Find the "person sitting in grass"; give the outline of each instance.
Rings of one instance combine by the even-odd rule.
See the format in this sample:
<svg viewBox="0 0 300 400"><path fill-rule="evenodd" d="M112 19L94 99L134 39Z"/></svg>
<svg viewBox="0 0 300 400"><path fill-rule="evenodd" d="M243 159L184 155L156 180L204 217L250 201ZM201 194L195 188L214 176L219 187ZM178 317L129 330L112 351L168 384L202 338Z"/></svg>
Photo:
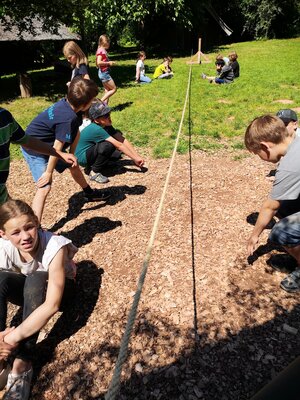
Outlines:
<svg viewBox="0 0 300 400"><path fill-rule="evenodd" d="M282 246L290 255L296 259L298 267L281 281L281 287L288 292L300 292L300 174L300 137L297 137L294 131L290 132L281 119L275 116L265 115L254 119L247 128L245 135L245 146L252 153L256 154L264 161L275 163L280 161L269 197L263 203L253 230L247 243L248 256L252 255L256 248L260 236L274 216L278 216L279 220L273 227L269 236L269 241Z"/></svg>
<svg viewBox="0 0 300 400"><path fill-rule="evenodd" d="M90 175L90 179L99 183L104 183L108 182L108 178L101 173L102 170L116 150L125 154L132 159L137 166L141 168L144 166L144 160L136 151L130 142L126 139L124 137L121 132L117 130L112 126L111 115L111 108L102 102L100 101L94 101L89 110L89 116L92 122L82 130L75 154L80 165L85 168L85 173Z"/></svg>
<svg viewBox="0 0 300 400"><path fill-rule="evenodd" d="M4 108L0 108L0 205L7 201L9 196L7 191L6 182L9 176L10 160L10 143L21 145L26 148L45 155L57 157L74 167L77 165L77 161L74 155L57 150L48 144L37 139L26 135L24 131L14 118L10 112Z"/></svg>
<svg viewBox="0 0 300 400"><path fill-rule="evenodd" d="M295 132L297 136L300 136L300 130L298 121L298 117L295 111L291 109L283 109L278 111L276 115L282 120L287 128L291 133Z"/></svg>
<svg viewBox="0 0 300 400"><path fill-rule="evenodd" d="M232 69L234 74L234 78L238 78L240 75L240 66L238 61L237 60L238 56L236 52L235 51L231 51L228 56L230 61L229 60L229 65L230 65Z"/></svg>
<svg viewBox="0 0 300 400"><path fill-rule="evenodd" d="M225 65L225 63L223 59L217 59L215 63L217 75L215 76L207 76L206 74L202 73L202 78L210 81L210 83L221 84L228 84L233 82L234 80L234 74L231 66L229 65Z"/></svg>
<svg viewBox="0 0 300 400"><path fill-rule="evenodd" d="M171 66L170 68L171 61L172 63L172 58L168 56L169 57L164 57L163 62L159 65L157 66L153 75L153 79L168 79L172 78L174 74L173 73Z"/></svg>
<svg viewBox="0 0 300 400"><path fill-rule="evenodd" d="M70 152L74 154L80 135L79 130L82 120L82 113L89 108L92 102L98 93L98 87L94 81L78 77L72 80L68 88L67 98L62 99L38 115L29 125L26 130L26 135L31 137L38 138L42 141L51 144L55 149L62 150L70 146ZM61 174L65 169L69 169L72 176L75 181L83 190L85 198L90 201L101 201L108 198L108 194L104 192L100 193L92 189L86 181L78 165L70 168L68 164L58 161L56 157L49 157L40 155L33 151L23 148L22 152L37 185L37 190L32 203L32 207L40 222L41 221L44 207L47 197L51 189L52 176L55 168Z"/></svg>
<svg viewBox="0 0 300 400"><path fill-rule="evenodd" d="M144 84L145 83L151 83L151 78L145 75L145 70L144 61L146 58L146 54L144 51L140 51L138 54L136 66L136 71L135 82Z"/></svg>
<svg viewBox="0 0 300 400"><path fill-rule="evenodd" d="M3 399L8 400L25 400L29 399L31 381L33 373L32 360L36 355L35 345L40 331L57 311L67 309L76 292L75 285L76 265L72 259L78 250L69 239L40 229L38 219L31 208L23 201L9 199L0 209L0 327L2 340L0 344L0 376L2 380L2 390L6 383L6 390ZM8 301L23 308L23 315L22 322L13 329L5 330L7 315L7 305ZM15 353L11 371L9 365L5 363L8 356L12 355L13 349Z"/></svg>

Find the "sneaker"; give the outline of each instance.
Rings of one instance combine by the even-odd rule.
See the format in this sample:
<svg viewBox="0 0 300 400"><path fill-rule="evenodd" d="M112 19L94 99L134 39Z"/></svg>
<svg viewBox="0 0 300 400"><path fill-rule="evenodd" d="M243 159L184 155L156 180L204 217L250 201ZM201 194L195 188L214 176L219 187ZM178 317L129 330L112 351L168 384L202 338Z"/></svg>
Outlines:
<svg viewBox="0 0 300 400"><path fill-rule="evenodd" d="M201 75L202 79L206 79L207 75L203 73Z"/></svg>
<svg viewBox="0 0 300 400"><path fill-rule="evenodd" d="M8 376L11 370L11 366L8 364L3 364L3 367L1 371L0 372L0 390L3 390L7 383Z"/></svg>
<svg viewBox="0 0 300 400"><path fill-rule="evenodd" d="M300 268L299 268L292 272L283 279L280 284L281 288L288 292L294 293L296 292L300 292Z"/></svg>
<svg viewBox="0 0 300 400"><path fill-rule="evenodd" d="M84 168L84 172L86 175L90 175L91 169L89 166L87 166Z"/></svg>
<svg viewBox="0 0 300 400"><path fill-rule="evenodd" d="M4 395L3 400L29 400L31 382L33 374L33 368L23 373L18 375L10 373L7 380L6 391Z"/></svg>
<svg viewBox="0 0 300 400"><path fill-rule="evenodd" d="M108 199L111 195L106 191L101 191L93 190L93 192L91 193L84 193L84 199L89 202L104 201Z"/></svg>
<svg viewBox="0 0 300 400"><path fill-rule="evenodd" d="M95 173L94 175L90 175L90 180L100 183L105 183L109 182L109 181L108 177L107 177L103 175L99 172L100 173Z"/></svg>

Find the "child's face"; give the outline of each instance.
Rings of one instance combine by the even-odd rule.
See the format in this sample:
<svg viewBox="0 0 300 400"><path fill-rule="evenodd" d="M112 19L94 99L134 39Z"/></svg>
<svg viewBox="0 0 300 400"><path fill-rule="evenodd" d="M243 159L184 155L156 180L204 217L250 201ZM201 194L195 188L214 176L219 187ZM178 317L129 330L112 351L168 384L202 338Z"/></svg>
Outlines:
<svg viewBox="0 0 300 400"><path fill-rule="evenodd" d="M216 70L219 71L222 69L222 65L218 64L216 66Z"/></svg>
<svg viewBox="0 0 300 400"><path fill-rule="evenodd" d="M31 216L26 215L22 215L11 219L6 222L4 226L4 231L0 230L0 233L3 238L9 240L20 252L29 253L33 253L35 250L38 243L38 225L37 221L33 220Z"/></svg>
<svg viewBox="0 0 300 400"><path fill-rule="evenodd" d="M105 40L103 44L103 48L108 49L109 49L110 45L110 41L109 40Z"/></svg>
<svg viewBox="0 0 300 400"><path fill-rule="evenodd" d="M96 121L99 125L103 127L110 126L112 125L111 116L111 114L109 113L105 115L97 118Z"/></svg>
<svg viewBox="0 0 300 400"><path fill-rule="evenodd" d="M75 65L77 60L76 61L76 56L74 55L70 55L67 57L67 61L72 65Z"/></svg>
<svg viewBox="0 0 300 400"><path fill-rule="evenodd" d="M286 127L290 134L296 133L295 132L295 131L298 127L298 121L290 121L286 126Z"/></svg>

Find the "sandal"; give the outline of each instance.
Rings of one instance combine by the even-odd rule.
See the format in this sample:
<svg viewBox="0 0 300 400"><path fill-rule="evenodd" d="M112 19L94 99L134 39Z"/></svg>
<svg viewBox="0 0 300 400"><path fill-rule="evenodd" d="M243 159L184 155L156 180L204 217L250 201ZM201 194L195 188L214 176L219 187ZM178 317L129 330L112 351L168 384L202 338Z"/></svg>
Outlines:
<svg viewBox="0 0 300 400"><path fill-rule="evenodd" d="M300 291L300 268L299 268L292 272L283 279L280 284L281 288L288 292L294 293Z"/></svg>

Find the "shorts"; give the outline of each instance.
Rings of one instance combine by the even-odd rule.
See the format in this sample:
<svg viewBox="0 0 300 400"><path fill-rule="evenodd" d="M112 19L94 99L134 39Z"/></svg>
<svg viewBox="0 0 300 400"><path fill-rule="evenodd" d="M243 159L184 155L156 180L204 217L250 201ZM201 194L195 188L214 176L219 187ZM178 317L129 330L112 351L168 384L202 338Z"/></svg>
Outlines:
<svg viewBox="0 0 300 400"><path fill-rule="evenodd" d="M300 212L296 213L288 216L282 219L277 223L273 227L269 236L269 241L287 247L295 247L300 245Z"/></svg>
<svg viewBox="0 0 300 400"><path fill-rule="evenodd" d="M225 80L220 78L215 78L215 83L220 84L224 84L225 82Z"/></svg>
<svg viewBox="0 0 300 400"><path fill-rule="evenodd" d="M112 80L112 77L110 76L110 72L109 70L102 72L99 68L98 72L99 80L100 78L101 82L106 82Z"/></svg>
<svg viewBox="0 0 300 400"><path fill-rule="evenodd" d="M22 146L22 152L26 162L27 163L33 177L34 181L35 182L39 181L38 180L41 176L46 170L49 158L49 156L37 153L31 150L25 150ZM56 171L60 173L64 172L65 169L70 168L70 165L60 159L58 159L55 169ZM49 186L49 184L48 184L44 186Z"/></svg>

